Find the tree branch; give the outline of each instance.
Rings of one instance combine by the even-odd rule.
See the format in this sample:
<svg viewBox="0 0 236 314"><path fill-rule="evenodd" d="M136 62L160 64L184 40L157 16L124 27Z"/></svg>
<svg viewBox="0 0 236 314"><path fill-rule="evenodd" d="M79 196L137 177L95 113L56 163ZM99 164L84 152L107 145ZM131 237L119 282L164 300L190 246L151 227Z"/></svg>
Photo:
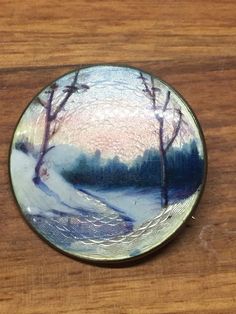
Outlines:
<svg viewBox="0 0 236 314"><path fill-rule="evenodd" d="M50 141L53 137L58 131L60 127L60 125L59 121L55 120L54 119L54 124L51 132L49 137L50 139Z"/></svg>
<svg viewBox="0 0 236 314"><path fill-rule="evenodd" d="M55 147L55 145L54 145L50 147L45 151L45 154L49 152L49 151Z"/></svg>
<svg viewBox="0 0 236 314"><path fill-rule="evenodd" d="M149 96L152 101L152 109L155 111L157 109L156 100L156 91L160 91L160 89L155 87L154 79L152 75L151 78L151 89L148 85L146 81L146 78L144 77L142 72L140 72L140 76L137 78L140 78L142 81L143 86L144 84L145 89L142 91L145 92Z"/></svg>
<svg viewBox="0 0 236 314"><path fill-rule="evenodd" d="M182 120L182 114L181 110L178 110L179 115L179 119L177 125L174 129L172 136L167 145L166 144L165 152L167 152L173 143L177 136L179 132Z"/></svg>
<svg viewBox="0 0 236 314"><path fill-rule="evenodd" d="M69 87L68 85L67 91L65 96L62 100L60 104L58 105L53 114L50 115L50 121L51 121L55 120L60 111L61 111L73 93L77 90L76 85L78 78L79 71L78 70L75 74L72 84Z"/></svg>
<svg viewBox="0 0 236 314"><path fill-rule="evenodd" d="M41 105L45 108L47 108L47 102L44 101L38 96L36 99L40 105Z"/></svg>
<svg viewBox="0 0 236 314"><path fill-rule="evenodd" d="M146 92L152 99L153 95L153 94L149 88L147 82L146 83L146 78L144 77L142 72L140 72L140 77L139 77L142 81L143 86L144 84L145 90L142 91Z"/></svg>
<svg viewBox="0 0 236 314"><path fill-rule="evenodd" d="M165 102L163 108L163 112L166 111L168 105L170 100L170 92L168 89L166 96Z"/></svg>
<svg viewBox="0 0 236 314"><path fill-rule="evenodd" d="M151 80L152 92L151 91L152 97L152 102L153 110L156 110L156 94L154 84L154 80L153 76L151 76Z"/></svg>

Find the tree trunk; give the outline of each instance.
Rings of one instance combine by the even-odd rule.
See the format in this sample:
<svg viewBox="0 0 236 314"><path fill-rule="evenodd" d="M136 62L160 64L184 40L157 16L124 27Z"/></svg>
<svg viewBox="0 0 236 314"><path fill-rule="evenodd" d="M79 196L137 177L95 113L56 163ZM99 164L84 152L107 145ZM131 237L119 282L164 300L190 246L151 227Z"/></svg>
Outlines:
<svg viewBox="0 0 236 314"><path fill-rule="evenodd" d="M159 121L160 122L159 133L159 142L160 158L161 178L161 202L162 208L164 208L168 206L168 194L167 175L167 161L166 152L164 147L163 134L163 128L164 124L163 119L162 117Z"/></svg>
<svg viewBox="0 0 236 314"><path fill-rule="evenodd" d="M168 205L168 192L167 175L167 162L166 153L164 152L160 154L161 172L161 203L163 208L167 207Z"/></svg>
<svg viewBox="0 0 236 314"><path fill-rule="evenodd" d="M51 101L49 101L46 108L45 122L45 126L43 140L40 150L40 153L39 158L35 167L35 174L33 180L33 181L35 184L39 184L40 182L40 171L44 161L44 157L48 150L48 149L50 134L51 118L50 120L51 112Z"/></svg>
<svg viewBox="0 0 236 314"><path fill-rule="evenodd" d="M46 104L41 101L41 103L46 110L45 121L45 126L42 144L40 149L39 158L35 167L35 174L33 180L34 184L39 184L40 182L40 171L42 166L44 162L44 157L48 151L54 147L54 146L49 147L49 141L52 134L50 134L52 121L55 121L57 117L61 110L62 110L73 93L79 89L76 86L77 81L79 72L77 71L74 77L73 81L70 86L67 86L67 90L65 96L55 110L52 113L52 105L53 101L54 93L57 87L56 83L51 86L51 90L49 98ZM87 90L89 87L86 85L80 86L84 87L82 88Z"/></svg>
<svg viewBox="0 0 236 314"><path fill-rule="evenodd" d="M163 115L167 109L170 99L171 94L169 90L167 92L165 102L162 109L162 117L156 114L157 107L156 102L156 91L161 89L155 87L154 79L151 75L151 89L148 85L145 78L141 71L139 78L141 79L144 86L144 92L152 102L152 110L154 111L156 119L159 123L159 145L160 157L161 179L161 204L162 208L166 208L169 202L168 195L167 169L167 157L166 155L169 148L170 148L178 134L180 128L182 115L181 111L179 111L179 121L177 126L171 139L167 145L165 145L164 140L164 119Z"/></svg>

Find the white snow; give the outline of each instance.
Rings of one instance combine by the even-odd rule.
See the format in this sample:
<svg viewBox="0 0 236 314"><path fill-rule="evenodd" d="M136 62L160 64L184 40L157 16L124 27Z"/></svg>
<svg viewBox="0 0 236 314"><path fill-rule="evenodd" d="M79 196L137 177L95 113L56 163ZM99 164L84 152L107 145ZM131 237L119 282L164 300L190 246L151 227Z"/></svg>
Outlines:
<svg viewBox="0 0 236 314"><path fill-rule="evenodd" d="M161 209L160 200L160 191L156 188L136 188L132 187L128 188L106 189L100 188L89 188L85 187L85 189L94 195L101 197L106 200L107 203L120 209L124 211L127 215L135 220L135 225L139 225L151 219L160 213Z"/></svg>
<svg viewBox="0 0 236 314"><path fill-rule="evenodd" d="M69 184L58 174L51 167L48 171L49 177L43 181L51 190L58 194L63 202L72 207L79 207L92 212L102 213L102 217L111 217L119 219L119 215L109 204L122 209L129 217L135 218L134 231L111 239L103 239L83 241L72 241L69 248L61 244L53 243L67 252L90 259L120 259L146 252L162 243L173 234L187 218L199 195L198 191L188 198L175 204L171 205L164 211L160 211L160 201L154 191L150 190L129 188L112 191L100 189L88 189L89 192L100 198L100 200L76 190L73 186ZM53 209L64 213L75 214L76 210L64 205L54 197L48 195L35 185L32 180L36 161L33 157L13 149L10 162L10 167L12 182L16 197L24 212L30 214L39 214L47 217L54 216ZM102 201L105 200L106 204Z"/></svg>
<svg viewBox="0 0 236 314"><path fill-rule="evenodd" d="M13 186L16 197L23 210L27 213L34 214L51 215L50 210L55 210L67 213L76 213L76 210L62 204L54 197L48 195L37 187L33 182L32 179L34 175L34 170L36 161L32 156L24 154L23 152L13 149L12 151L10 163L10 168ZM48 170L48 178L43 179L44 182L51 190L59 195L62 201L72 207L81 208L85 210L92 211L99 213L103 213L103 215L118 215L110 208L102 202L77 190L63 179L57 172L50 168Z"/></svg>

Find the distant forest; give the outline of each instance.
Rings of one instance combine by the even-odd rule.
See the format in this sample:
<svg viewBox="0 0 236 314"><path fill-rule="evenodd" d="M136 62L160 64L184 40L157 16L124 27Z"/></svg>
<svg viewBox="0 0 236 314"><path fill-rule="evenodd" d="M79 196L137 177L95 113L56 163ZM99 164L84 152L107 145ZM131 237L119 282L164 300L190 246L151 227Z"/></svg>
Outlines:
<svg viewBox="0 0 236 314"><path fill-rule="evenodd" d="M71 170L62 170L61 173L64 178L69 182L73 184L82 184L107 187L124 187L128 186L143 187L149 187L160 186L160 181L161 177L160 172L160 156L158 150L151 148L152 149L145 150L142 156L138 156L131 164L127 164L121 161L118 156L107 160L102 159L100 150L96 150L94 154L90 155L83 153L80 154ZM196 143L197 142L193 141L188 144L183 145L181 148L171 148L167 155L167 162L168 186L171 187L185 186L191 189L196 189L201 182L204 167L203 160L199 155Z"/></svg>

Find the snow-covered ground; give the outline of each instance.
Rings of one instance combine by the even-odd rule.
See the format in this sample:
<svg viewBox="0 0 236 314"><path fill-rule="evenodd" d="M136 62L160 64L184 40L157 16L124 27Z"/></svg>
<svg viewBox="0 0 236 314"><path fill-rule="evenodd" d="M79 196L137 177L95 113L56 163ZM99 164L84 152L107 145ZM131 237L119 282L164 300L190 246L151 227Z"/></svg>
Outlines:
<svg viewBox="0 0 236 314"><path fill-rule="evenodd" d="M82 186L75 187L64 180L53 168L49 166L40 186L35 185L32 180L36 161L33 157L13 148L11 156L10 166L12 182L16 197L28 221L48 240L56 246L68 252L83 257L105 259L122 258L139 254L152 248L160 243L182 224L188 215L199 193L197 192L183 201L175 202L163 212L160 205L160 193L157 189L141 188L116 189L112 190Z"/></svg>
<svg viewBox="0 0 236 314"><path fill-rule="evenodd" d="M36 161L33 157L22 152L14 149L11 156L11 174L14 191L18 201L22 207L23 210L31 214L40 214L49 217L54 209L63 213L78 214L82 213L84 211L106 215L117 214L108 206L100 201L76 189L70 184L65 181L53 168L48 168L47 176L42 178L43 183L51 190L41 189L32 182Z"/></svg>
<svg viewBox="0 0 236 314"><path fill-rule="evenodd" d="M125 188L108 189L102 188L92 188L87 186L83 186L83 189L98 197L103 200L110 205L120 209L128 216L134 220L135 227L151 219L160 213L161 208L160 191L158 188L133 188L135 187Z"/></svg>
<svg viewBox="0 0 236 314"><path fill-rule="evenodd" d="M40 215L47 217L52 217L58 212L76 215L82 214L86 211L89 213L101 214L105 216L110 216L119 217L120 213L124 213L124 215L131 218L136 226L148 220L157 215L160 211L160 191L156 188L128 188L112 189L93 188L85 186L78 186L77 188L66 182L51 166L48 170L48 174L42 180L48 188L48 190L42 187L41 189L32 182L36 160L31 156L17 150L13 150L11 158L11 171L14 190L18 201L23 209L27 214ZM83 191L88 192L88 194L83 193Z"/></svg>
<svg viewBox="0 0 236 314"><path fill-rule="evenodd" d="M42 184L36 186L32 180L36 161L33 157L15 149L12 152L10 164L12 181L13 186L16 197L23 211L27 218L34 217L31 223L40 224L40 229L47 222L47 227L44 231L46 237L47 232L55 224L57 229L60 229L60 224L64 226L68 224L71 229L73 224L73 232L76 233L75 238L94 237L111 237L133 231L133 221L129 217L97 198L76 189L70 184L65 181L53 168L49 168L46 176L42 178ZM66 228L62 227L61 232L65 232L65 237L68 236L68 225Z"/></svg>

